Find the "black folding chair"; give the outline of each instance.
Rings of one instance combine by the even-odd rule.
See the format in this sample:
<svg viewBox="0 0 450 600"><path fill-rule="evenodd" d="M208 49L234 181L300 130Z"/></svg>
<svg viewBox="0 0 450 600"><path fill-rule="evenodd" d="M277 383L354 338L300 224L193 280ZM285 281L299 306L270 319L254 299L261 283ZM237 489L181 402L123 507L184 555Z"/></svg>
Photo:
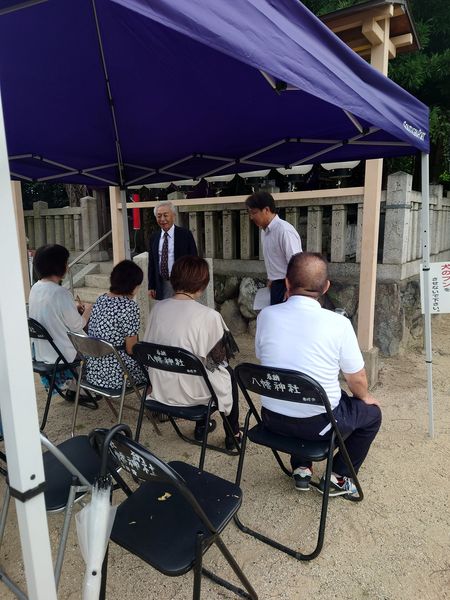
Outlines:
<svg viewBox="0 0 450 600"><path fill-rule="evenodd" d="M323 546L328 504L333 455L335 448L339 449L350 471L358 492L358 496L346 495L345 497L353 501L362 501L363 493L340 432L336 423L326 392L314 379L300 372L247 363L242 363L235 368L235 376L249 407L245 418L241 452L235 484L240 485L245 454L247 437L253 442L270 448L283 472L291 478L292 472L284 464L278 453L296 454L307 461L316 462L326 460L324 479L324 487L317 543L315 549L307 554L300 553L244 525L235 514L235 522L242 532L249 534L263 542L300 560L310 560L318 556ZM331 437L320 441L311 441L277 434L270 431L263 425L261 417L249 395L249 391L275 399L324 407L331 425ZM257 424L249 429L251 415L255 418ZM318 487L319 483L311 481L310 485Z"/></svg>
<svg viewBox="0 0 450 600"><path fill-rule="evenodd" d="M146 390L146 383L136 383L130 373L116 348L110 343L101 339L72 332L68 332L68 336L76 349L80 357L80 366L77 378L77 383L71 432L73 437L77 418L80 390L84 390L104 397L110 409L120 424L123 412L125 396L132 393L136 395L140 407L142 403L141 393ZM122 369L123 379L121 388L107 388L90 384L85 377L85 367L88 357L100 358L111 355L114 356ZM117 411L111 400L119 400L119 410ZM138 411L138 408L128 406L126 407ZM153 425L158 433L160 432L154 422ZM147 376L144 371L143 376Z"/></svg>
<svg viewBox="0 0 450 600"><path fill-rule="evenodd" d="M200 359L188 351L181 348L146 342L138 342L133 349L133 356L145 370L151 367L155 369L203 378L210 395L210 399L207 405L183 406L170 405L147 398L147 389L144 393L135 436L136 442L139 440L144 410L167 415L175 431L180 438L189 443L201 446L199 465L200 470L204 468L205 454L207 448L231 455L239 454L240 448L227 418L224 414L220 412L225 428L235 443L235 450L230 450L214 445L208 444L209 424L211 415L218 410L218 400L207 374L205 367ZM203 439L201 442L183 434L176 422L175 418L196 422L206 422ZM149 378L146 384L151 385Z"/></svg>
<svg viewBox="0 0 450 600"><path fill-rule="evenodd" d="M28 317L28 323L29 335L31 339L35 339L44 340L48 342L57 355L56 361L52 364L39 361L33 359L33 371L41 376L45 376L49 381L49 386L46 403L40 429L43 430L46 424L54 389L63 398L67 400L66 393L57 385L56 380L57 374L66 370L72 373L75 381L78 377L77 368L81 362L77 359L70 364L65 358L44 326L34 319ZM89 394L89 398L83 401L83 405L93 409L98 409L97 401Z"/></svg>
<svg viewBox="0 0 450 600"><path fill-rule="evenodd" d="M131 438L130 427L118 425L109 430L95 430L91 435L96 442L95 446L102 448L102 474L106 473L107 457L111 458L116 467L120 467L142 484L133 493L125 492L129 495L118 507L110 539L132 554L137 556L163 574L170 576L182 575L193 569L194 573L193 600L199 600L202 574L241 597L257 600L257 594L221 538L221 534L241 505L242 493L237 485L185 463L177 461L165 463ZM239 588L203 567L203 555L214 543L216 545L247 591Z"/></svg>
<svg viewBox="0 0 450 600"><path fill-rule="evenodd" d="M59 583L74 504L82 499L84 495L90 491L95 478L99 474L101 464L98 455L92 447L87 436L78 436L67 440L55 446L41 433L41 443L47 450L43 455L45 479L45 491L44 491L46 510L50 513L65 511L65 516L58 547L54 570L56 587ZM0 452L0 459L4 462L4 466L0 467L0 471L6 478L7 485L0 515L0 547L4 537L8 512L12 493L8 484L6 458L4 454ZM21 600L27 600L27 597L0 566L0 580Z"/></svg>

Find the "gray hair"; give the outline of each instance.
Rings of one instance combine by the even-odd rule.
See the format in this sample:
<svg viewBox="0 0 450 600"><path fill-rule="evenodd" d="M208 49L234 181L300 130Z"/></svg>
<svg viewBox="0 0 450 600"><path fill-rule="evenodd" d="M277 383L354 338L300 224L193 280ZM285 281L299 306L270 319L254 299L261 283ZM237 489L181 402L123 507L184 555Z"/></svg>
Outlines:
<svg viewBox="0 0 450 600"><path fill-rule="evenodd" d="M164 206L168 206L169 208L173 213L176 216L177 212L176 208L173 203L169 200L159 201L158 203L154 208L154 214L155 218L157 215L157 211L160 207Z"/></svg>

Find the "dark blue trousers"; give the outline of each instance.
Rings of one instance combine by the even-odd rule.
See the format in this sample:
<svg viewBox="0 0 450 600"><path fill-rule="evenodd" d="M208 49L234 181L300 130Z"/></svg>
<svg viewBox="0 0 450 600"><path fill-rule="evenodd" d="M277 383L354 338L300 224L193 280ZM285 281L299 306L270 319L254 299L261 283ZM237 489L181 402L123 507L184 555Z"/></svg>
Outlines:
<svg viewBox="0 0 450 600"><path fill-rule="evenodd" d="M370 446L380 427L382 418L380 408L375 405L368 405L356 398L350 397L343 390L339 404L333 411L339 429L345 440L346 447L352 463L357 473L369 450ZM261 413L263 422L266 427L275 433L292 437L297 437L312 441L327 439L331 436L331 429L322 436L318 435L329 423L327 415L323 414L308 418L298 418L286 416L263 408ZM333 472L343 476L351 476L348 468L339 451L334 455L333 466ZM311 467L311 463L306 461L299 456L291 455L291 465L293 469L302 466Z"/></svg>
<svg viewBox="0 0 450 600"><path fill-rule="evenodd" d="M270 301L271 305L282 303L284 301L285 297L286 290L285 279L280 279L278 280L274 280L271 282L270 293Z"/></svg>

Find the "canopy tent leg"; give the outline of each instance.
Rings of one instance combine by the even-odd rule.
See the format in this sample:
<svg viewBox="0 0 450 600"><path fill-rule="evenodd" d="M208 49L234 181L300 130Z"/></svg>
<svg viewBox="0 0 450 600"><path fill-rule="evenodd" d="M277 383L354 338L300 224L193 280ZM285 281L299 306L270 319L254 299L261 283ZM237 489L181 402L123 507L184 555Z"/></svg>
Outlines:
<svg viewBox="0 0 450 600"><path fill-rule="evenodd" d="M434 437L433 395L432 356L432 337L431 328L430 291L430 236L429 232L430 228L429 201L429 155L421 152L421 181L422 203L421 213L422 233L422 261L423 283L424 321L425 351L425 355L427 375L427 392L428 402L429 432L430 438Z"/></svg>
<svg viewBox="0 0 450 600"><path fill-rule="evenodd" d="M16 500L16 509L29 598L35 600L57 600L43 491L44 475L37 409L26 314L20 255L13 204L2 107L0 98L0 197L2 201L2 216L0 220L0 281L8 285L7 292L0 294L0 406L8 465L10 489Z"/></svg>

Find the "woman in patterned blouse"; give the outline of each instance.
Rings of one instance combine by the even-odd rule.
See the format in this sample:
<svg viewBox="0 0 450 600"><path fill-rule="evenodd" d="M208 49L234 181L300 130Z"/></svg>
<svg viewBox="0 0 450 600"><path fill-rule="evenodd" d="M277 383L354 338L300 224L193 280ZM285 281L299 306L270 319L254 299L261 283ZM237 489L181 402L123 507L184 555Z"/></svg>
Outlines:
<svg viewBox="0 0 450 600"><path fill-rule="evenodd" d="M115 346L136 384L145 381L145 376L136 361L130 356L133 347L138 340L138 333L140 325L140 318L139 307L134 298L143 280L143 270L131 260L123 260L115 266L111 273L110 280L110 291L100 296L94 304L88 326L88 334L111 343ZM89 358L87 362L87 369L86 373L87 381L93 385L116 389L121 388L123 381L123 374L120 364L112 354L99 358Z"/></svg>

